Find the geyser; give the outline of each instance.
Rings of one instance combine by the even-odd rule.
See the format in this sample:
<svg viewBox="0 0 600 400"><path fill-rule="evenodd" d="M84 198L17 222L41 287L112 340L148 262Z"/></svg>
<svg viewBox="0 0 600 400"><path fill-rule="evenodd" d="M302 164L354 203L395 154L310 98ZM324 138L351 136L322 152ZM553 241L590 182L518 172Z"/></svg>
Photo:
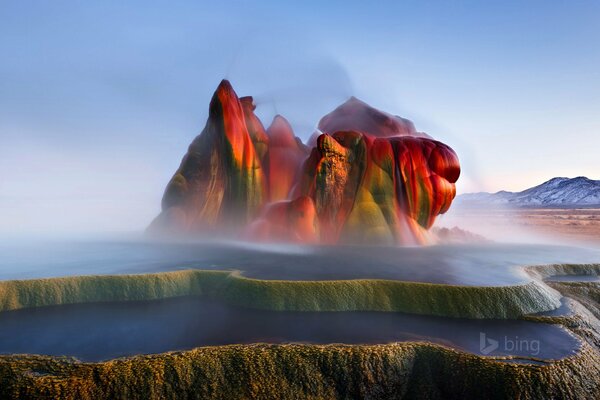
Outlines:
<svg viewBox="0 0 600 400"><path fill-rule="evenodd" d="M321 133L312 137L308 146L295 136L289 122L277 115L267 130L254 113L254 105L251 97L238 98L230 83L223 79L211 100L208 120L203 131L192 143L164 193L161 213L150 226L151 232L186 234L235 234L254 240L334 244L338 243L421 244L427 242L427 231L433 224L437 216L448 210L455 195L455 184L460 174L459 158L450 147L417 130L409 120L376 110L358 99L352 98L321 119L318 126Z"/></svg>

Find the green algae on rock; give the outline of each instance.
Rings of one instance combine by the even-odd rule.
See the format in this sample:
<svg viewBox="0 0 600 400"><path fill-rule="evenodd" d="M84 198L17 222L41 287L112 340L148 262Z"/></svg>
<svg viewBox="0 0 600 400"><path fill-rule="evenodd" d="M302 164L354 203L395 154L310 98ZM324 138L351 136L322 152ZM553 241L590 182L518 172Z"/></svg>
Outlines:
<svg viewBox="0 0 600 400"><path fill-rule="evenodd" d="M454 317L477 318L514 318L527 314L551 310L560 306L560 294L535 280L522 285L481 287L477 286L462 286L374 279L318 281L299 281L261 280L242 277L237 272L196 270L183 270L173 272L133 275L84 276L28 280L0 281L0 311L31 307L89 302L148 300L190 295L202 295L223 300L230 304L259 309L286 311L388 311Z"/></svg>
<svg viewBox="0 0 600 400"><path fill-rule="evenodd" d="M270 345L264 344L203 347L188 351L136 356L97 363L83 363L71 358L19 355L0 356L0 398L39 399L165 399L178 398L201 399L334 399L374 398L483 399L538 399L547 398L578 399L597 398L600 379L600 337L598 320L575 300L575 315L557 317L523 316L540 322L560 323L583 340L579 353L567 358L543 363L515 363L511 357L482 357L427 343L397 343L381 345ZM276 309L325 309L329 307L400 307L413 296L438 297L434 302L413 311L470 312L474 309L455 309L444 303L451 299L482 301L476 313L497 312L493 305L504 301L504 295L516 296L545 287L539 280L512 288L518 292L507 292L507 287L469 287L447 286L443 295L441 285L375 280L308 282L263 281L244 278L228 272L187 270L160 274L79 277L0 282L0 306L2 310L89 301L138 300L193 294L216 296L235 303L261 307L273 303ZM598 308L597 284L551 282L563 295L575 295ZM547 277L559 271L575 274L590 268L597 270L596 266L550 266ZM536 308L540 299L524 296L515 309ZM558 297L558 292L550 289L536 292L545 299ZM391 294L405 300L372 300ZM313 302L302 298L303 293L314 297ZM356 302L352 296L361 297L364 303ZM536 271L545 267L530 267Z"/></svg>
<svg viewBox="0 0 600 400"><path fill-rule="evenodd" d="M444 399L488 399L595 398L591 386L600 375L600 359L598 351L587 345L575 356L547 365L513 364L459 352L440 346L418 343L400 343L396 344L365 346L327 345L235 345L199 348L189 351L118 359L101 363L83 363L70 359L35 356L0 356L0 397L26 399L48 398L59 399L168 399L177 398L200 399L332 399L379 398L392 399L415 398Z"/></svg>

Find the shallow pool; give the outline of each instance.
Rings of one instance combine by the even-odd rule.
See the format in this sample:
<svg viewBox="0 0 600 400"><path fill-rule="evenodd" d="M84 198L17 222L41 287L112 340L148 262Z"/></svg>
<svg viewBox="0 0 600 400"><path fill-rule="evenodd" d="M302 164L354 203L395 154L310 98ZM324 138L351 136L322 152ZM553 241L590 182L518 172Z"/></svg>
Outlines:
<svg viewBox="0 0 600 400"><path fill-rule="evenodd" d="M0 353L25 353L74 356L86 361L96 361L125 356L188 349L200 346L263 342L270 343L318 343L372 344L405 341L428 341L477 354L490 356L513 355L526 358L558 359L574 354L580 346L578 340L560 326L521 320L472 320L380 312L289 312L265 311L229 306L219 302L198 297L189 296L164 300L66 305L26 309L0 313Z"/></svg>

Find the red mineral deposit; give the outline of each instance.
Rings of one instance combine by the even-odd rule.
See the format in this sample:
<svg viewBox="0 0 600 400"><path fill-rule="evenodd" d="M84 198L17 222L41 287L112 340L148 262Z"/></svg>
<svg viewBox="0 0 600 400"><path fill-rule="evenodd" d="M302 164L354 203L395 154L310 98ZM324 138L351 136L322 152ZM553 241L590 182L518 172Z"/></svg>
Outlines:
<svg viewBox="0 0 600 400"><path fill-rule="evenodd" d="M422 244L427 242L427 231L433 224L437 216L448 210L455 196L455 183L461 174L457 154L448 146L415 129L411 121L378 110L353 97L322 118L318 125L319 131L308 140L308 146L295 136L292 127L284 117L277 115L267 130L254 113L255 106L251 97L238 98L228 81L222 81L212 98L206 127L192 143L180 166L167 187L162 202L163 210L150 227L152 231L174 233L231 233L252 240L334 244L343 243Z"/></svg>

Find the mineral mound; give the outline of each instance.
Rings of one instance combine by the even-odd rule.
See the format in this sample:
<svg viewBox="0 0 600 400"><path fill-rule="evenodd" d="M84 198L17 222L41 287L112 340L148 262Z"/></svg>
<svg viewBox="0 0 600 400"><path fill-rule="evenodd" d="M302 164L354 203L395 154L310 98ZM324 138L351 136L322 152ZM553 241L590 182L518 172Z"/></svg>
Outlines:
<svg viewBox="0 0 600 400"><path fill-rule="evenodd" d="M222 80L211 101L208 120L201 134L195 138L166 189L162 201L162 212L148 228L152 232L181 234L240 235L253 240L335 244L340 243L421 244L428 241L427 230L432 226L437 216L448 210L455 196L455 183L461 174L458 156L450 147L417 130L409 120L380 111L353 97L320 120L319 131L306 146L294 133L292 127L284 117L277 115L267 130L254 113L255 107L251 96L239 98L228 81Z"/></svg>

